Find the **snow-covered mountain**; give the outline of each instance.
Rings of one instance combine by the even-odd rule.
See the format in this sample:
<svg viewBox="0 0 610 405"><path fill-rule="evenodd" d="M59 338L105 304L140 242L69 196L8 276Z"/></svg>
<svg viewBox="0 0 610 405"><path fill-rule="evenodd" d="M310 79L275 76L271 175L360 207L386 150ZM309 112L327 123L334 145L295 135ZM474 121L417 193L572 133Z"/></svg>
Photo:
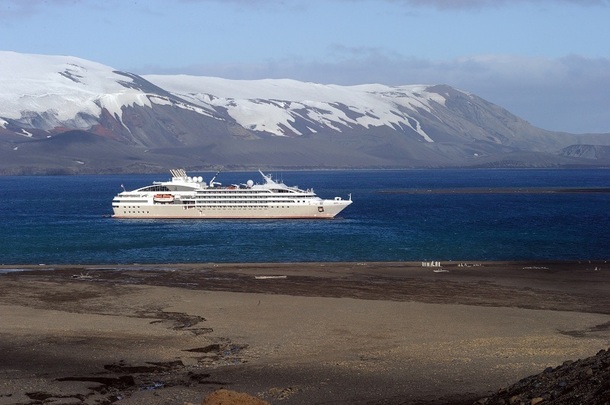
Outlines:
<svg viewBox="0 0 610 405"><path fill-rule="evenodd" d="M607 163L607 159L590 158L599 155L566 153L566 148L576 144L610 145L610 135L576 135L546 131L532 126L507 111L472 94L444 85L387 86L378 84L351 86L326 85L285 79L248 81L189 76L138 75L117 71L101 64L69 56L53 56L0 52L0 173L40 172L80 172L155 171L176 166L202 169L220 165L236 168L267 167L303 168L370 167L516 166L539 166Z"/></svg>

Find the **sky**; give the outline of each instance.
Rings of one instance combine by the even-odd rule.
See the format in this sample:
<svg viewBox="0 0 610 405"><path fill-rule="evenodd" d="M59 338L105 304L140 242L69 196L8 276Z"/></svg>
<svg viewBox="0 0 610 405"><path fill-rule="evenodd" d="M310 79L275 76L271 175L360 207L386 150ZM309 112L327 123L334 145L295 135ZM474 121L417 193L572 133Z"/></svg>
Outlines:
<svg viewBox="0 0 610 405"><path fill-rule="evenodd" d="M575 133L599 132L610 133L610 0L0 0L0 50L39 54L76 56L137 74L185 74L240 79L287 78L315 83L349 85L379 83L388 85L445 84L470 92L502 107L540 128Z"/></svg>

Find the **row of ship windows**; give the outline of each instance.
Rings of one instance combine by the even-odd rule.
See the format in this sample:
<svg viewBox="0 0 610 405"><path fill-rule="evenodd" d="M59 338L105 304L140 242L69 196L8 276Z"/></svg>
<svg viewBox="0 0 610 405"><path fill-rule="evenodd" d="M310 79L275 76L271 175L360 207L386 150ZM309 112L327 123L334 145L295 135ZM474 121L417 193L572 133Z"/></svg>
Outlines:
<svg viewBox="0 0 610 405"><path fill-rule="evenodd" d="M263 204L254 204L246 202L239 204L231 203L233 204L221 203L217 203L195 204L192 202L186 202L183 204L184 208L195 208L218 207L223 207L227 208L236 207L266 208L269 207L276 207L275 205ZM141 206L124 206L120 208L127 209L141 209ZM284 204L289 204L292 202L280 201L275 201L274 204L280 204L283 208ZM162 205L180 205L178 204L159 204ZM117 205L115 207L119 208L121 206ZM287 208L290 206L286 206Z"/></svg>
<svg viewBox="0 0 610 405"><path fill-rule="evenodd" d="M223 194L235 194L240 192L244 192L248 195L255 194L267 194L275 192L276 193L292 193L288 190L279 189L273 190L260 190L242 189L239 191L235 191L238 189L234 188L227 191L221 190L203 191L204 193ZM178 190L171 190L165 186L152 186L143 188L136 191L143 192L156 192L191 191L190 189Z"/></svg>
<svg viewBox="0 0 610 405"><path fill-rule="evenodd" d="M289 190L280 189L264 190L240 189L234 188L227 191L223 190L211 190L207 189L206 191L198 191L198 193L205 194L209 193L212 194L232 194L234 195L239 193L243 193L247 195L258 194L281 193L294 193Z"/></svg>
<svg viewBox="0 0 610 405"><path fill-rule="evenodd" d="M262 201L240 200L208 200L204 201L194 200L182 200L182 204L189 205L207 206L214 205L228 205L233 206L238 204L245 205L243 204L255 205L260 206L266 204L304 204L308 202L305 200L266 200ZM163 204L172 205L176 202L171 202L156 202L156 204ZM147 201L135 201L142 203L147 203ZM121 203L121 201L114 201L117 203ZM130 208L133 206L130 205L126 208ZM130 201L130 203L134 204L134 201Z"/></svg>
<svg viewBox="0 0 610 405"><path fill-rule="evenodd" d="M240 193L249 195L256 194L282 193L293 193L297 192L296 190L276 189L272 189L258 190L250 188L233 186L225 189L221 188L207 188L203 190L197 190L196 192L199 194L208 194L206 193L215 194L238 194ZM300 191L301 193L305 192L309 192L309 190L304 191Z"/></svg>
<svg viewBox="0 0 610 405"><path fill-rule="evenodd" d="M200 206L188 205L183 207L185 209L208 209L212 208L219 209L243 209L258 210L272 208L290 208L287 206L263 206L241 205L233 205L229 206L223 205L212 205Z"/></svg>
<svg viewBox="0 0 610 405"><path fill-rule="evenodd" d="M191 200L183 200L182 203L185 204L203 204L206 206L213 204L233 205L240 204L254 204L258 205L267 204L281 204L300 203L304 203L307 201L295 200L271 200L261 201L239 200L233 200L229 201L219 200L199 201Z"/></svg>
<svg viewBox="0 0 610 405"><path fill-rule="evenodd" d="M247 194L245 195L259 194L280 193L290 193L290 191L286 190L268 190L264 191L242 191L242 193ZM240 191L219 191L216 190L212 191L205 191L202 193L219 194L231 194L236 195L234 194L240 193Z"/></svg>
<svg viewBox="0 0 610 405"><path fill-rule="evenodd" d="M251 201L265 200L269 200L269 198L280 198L284 201L290 200L294 199L294 196L287 196L265 195L260 196L238 195L234 195L225 197L221 196L213 195L207 196L202 197L198 196L193 199L199 201L203 200L207 201L208 200L218 200L231 201L235 201L235 199L242 199L246 198ZM186 198L183 198L183 200L187 200ZM187 199L191 201L192 198ZM307 199L312 199L308 198L304 197Z"/></svg>
<svg viewBox="0 0 610 405"><path fill-rule="evenodd" d="M252 196L252 198L255 198L254 194L269 194L274 193L283 194L288 193L292 194L292 192L285 190L254 191L219 191L216 190L212 191L206 191L198 192L198 197L202 197L205 192L205 194L220 195L228 195L226 194L234 195L238 194ZM137 192L172 192L191 191L189 190L171 190L165 187L160 187L162 188L146 189L137 190Z"/></svg>
<svg viewBox="0 0 610 405"><path fill-rule="evenodd" d="M184 209L207 208L235 209L257 209L282 208L291 208L288 206L261 206L257 207L249 206L225 206L219 205L217 206L196 207L194 206L185 206ZM128 210L124 209L123 212L125 214L149 214L149 211L140 211L139 209L140 207L126 207L132 209L138 209L138 210Z"/></svg>

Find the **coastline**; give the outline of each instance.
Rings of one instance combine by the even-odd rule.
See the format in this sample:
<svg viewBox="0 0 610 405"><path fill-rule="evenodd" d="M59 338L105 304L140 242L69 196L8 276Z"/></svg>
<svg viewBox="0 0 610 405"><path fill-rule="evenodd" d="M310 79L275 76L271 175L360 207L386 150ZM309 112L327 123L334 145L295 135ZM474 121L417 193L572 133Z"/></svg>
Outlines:
<svg viewBox="0 0 610 405"><path fill-rule="evenodd" d="M468 403L566 360L591 356L610 345L610 264L603 261L473 262L443 262L441 266L423 266L421 262L341 263L217 263L140 265L0 266L0 317L3 327L0 337L0 381L0 404L29 403L57 398L60 403L88 403L121 399L121 404L169 404L198 403L214 389L226 388L254 395L272 403L293 404L334 403L425 404Z"/></svg>

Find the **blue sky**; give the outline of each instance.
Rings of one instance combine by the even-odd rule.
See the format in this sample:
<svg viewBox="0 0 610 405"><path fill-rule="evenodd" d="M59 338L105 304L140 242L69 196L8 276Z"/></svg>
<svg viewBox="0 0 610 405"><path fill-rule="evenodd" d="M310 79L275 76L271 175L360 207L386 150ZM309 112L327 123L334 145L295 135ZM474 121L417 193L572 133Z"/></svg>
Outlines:
<svg viewBox="0 0 610 405"><path fill-rule="evenodd" d="M284 78L323 83L344 84L381 83L391 85L444 83L473 93L499 105L539 127L566 132L610 132L610 0L160 0L0 0L0 49L28 53L68 55L84 58L138 74L189 74L239 79Z"/></svg>

